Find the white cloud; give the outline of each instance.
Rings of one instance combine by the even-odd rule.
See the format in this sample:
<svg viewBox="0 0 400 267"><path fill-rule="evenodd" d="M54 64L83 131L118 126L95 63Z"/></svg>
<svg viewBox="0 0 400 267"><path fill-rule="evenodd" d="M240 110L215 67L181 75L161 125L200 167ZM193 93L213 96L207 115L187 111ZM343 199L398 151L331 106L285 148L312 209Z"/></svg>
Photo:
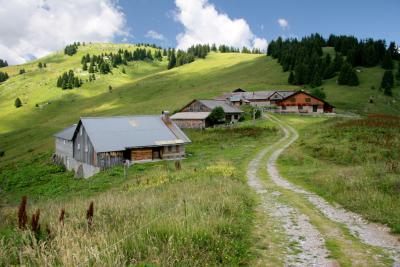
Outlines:
<svg viewBox="0 0 400 267"><path fill-rule="evenodd" d="M162 34L152 30L150 30L146 33L145 37L158 40L164 40L165 38L163 34L162 36Z"/></svg>
<svg viewBox="0 0 400 267"><path fill-rule="evenodd" d="M214 5L210 4L207 0L174 0L177 8L175 19L184 25L184 32L177 35L177 49L185 49L194 44L210 44L214 43L218 45L223 44L240 48L244 46L251 48L256 47L265 50L267 47L267 41L254 35L251 30L247 22L243 19L232 19L226 14L220 13L216 10Z"/></svg>
<svg viewBox="0 0 400 267"><path fill-rule="evenodd" d="M282 18L279 18L277 21L280 27L285 30L286 29L289 27L289 23L286 19Z"/></svg>
<svg viewBox="0 0 400 267"><path fill-rule="evenodd" d="M125 19L124 15L113 0L70 0L66 1L52 0L31 0L29 1L1 1L0 14L0 58L6 59L9 63L14 64L22 63L33 57L41 57L55 50L60 49L66 45L75 41L97 42L112 41L116 36L121 35L127 36L128 34L125 28Z"/></svg>

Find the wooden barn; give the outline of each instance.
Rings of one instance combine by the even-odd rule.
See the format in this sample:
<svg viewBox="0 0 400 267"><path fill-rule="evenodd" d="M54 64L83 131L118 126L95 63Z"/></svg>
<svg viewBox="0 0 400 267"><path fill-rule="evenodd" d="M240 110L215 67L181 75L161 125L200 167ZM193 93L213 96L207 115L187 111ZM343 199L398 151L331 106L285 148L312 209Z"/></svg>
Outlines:
<svg viewBox="0 0 400 267"><path fill-rule="evenodd" d="M311 114L334 113L334 107L327 102L304 91L298 91L280 100L277 100L276 103L277 107L276 112L285 113L292 113Z"/></svg>
<svg viewBox="0 0 400 267"><path fill-rule="evenodd" d="M170 118L167 112L164 112L162 116L128 116L106 117L95 117L81 118L74 130L71 140L72 150L72 159L67 168L76 170L80 166L83 168L84 176L88 177L101 170L117 165L122 165L125 161L138 162L145 162L158 160L181 159L185 157L185 145L191 142L188 138ZM68 157L64 154L65 148L57 144L60 140L61 132L56 135L56 153L57 157ZM70 157L71 153L69 148L68 154Z"/></svg>
<svg viewBox="0 0 400 267"><path fill-rule="evenodd" d="M261 107L268 107L275 104L275 102L295 93L295 91L281 90L258 91L254 91L250 92L240 88L239 88L229 93L225 93L215 99L218 100L225 100L231 102L234 106L239 107L242 105L249 105Z"/></svg>
<svg viewBox="0 0 400 267"><path fill-rule="evenodd" d="M185 106L178 112L174 114L171 118L179 127L186 128L204 128L210 126L210 125L207 119L210 114L215 107L220 107L224 110L226 123L234 123L238 121L244 112L228 101L224 100L197 100L195 99Z"/></svg>

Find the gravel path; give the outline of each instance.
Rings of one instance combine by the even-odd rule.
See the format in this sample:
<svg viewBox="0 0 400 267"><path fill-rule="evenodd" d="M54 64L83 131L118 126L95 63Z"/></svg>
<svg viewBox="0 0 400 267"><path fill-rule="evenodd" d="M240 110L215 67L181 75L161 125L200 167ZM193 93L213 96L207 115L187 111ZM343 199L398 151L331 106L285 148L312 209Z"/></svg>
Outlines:
<svg viewBox="0 0 400 267"><path fill-rule="evenodd" d="M271 148L271 146L261 151L249 164L247 173L249 185L259 194L262 200L261 205L266 212L280 221L288 237L290 245L288 248L289 253L286 258L285 266L334 266L333 262L327 258L329 253L325 246L325 242L322 236L314 226L309 222L309 218L305 215L301 213L296 209L290 206L278 202L279 192L268 192L265 187L257 176L257 170L259 169L261 160Z"/></svg>
<svg viewBox="0 0 400 267"><path fill-rule="evenodd" d="M388 252L392 257L394 261L394 266L400 267L400 238L390 234L390 229L383 225L368 222L359 215L355 213L348 211L337 205L332 205L322 198L315 194L298 187L292 184L282 177L280 176L276 166L276 161L280 154L298 138L298 133L291 127L282 123L280 120L272 116L268 116L268 118L277 123L285 133L285 135L281 140L285 140L285 144L278 149L274 151L268 160L267 169L273 182L279 186L293 191L297 193L305 195L308 200L320 211L328 218L333 221L344 224L354 236L358 237L364 243L381 248Z"/></svg>

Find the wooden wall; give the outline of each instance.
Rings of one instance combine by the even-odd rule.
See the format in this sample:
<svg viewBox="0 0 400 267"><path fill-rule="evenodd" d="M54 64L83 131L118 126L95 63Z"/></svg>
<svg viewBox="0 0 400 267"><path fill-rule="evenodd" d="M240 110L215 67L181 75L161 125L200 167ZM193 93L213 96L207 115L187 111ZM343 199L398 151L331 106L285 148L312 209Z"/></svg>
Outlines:
<svg viewBox="0 0 400 267"><path fill-rule="evenodd" d="M324 104L324 102L318 99L304 93L299 93L289 98L278 103L278 105L283 106L281 105L290 106L310 106L317 105L319 109L320 108L323 108Z"/></svg>
<svg viewBox="0 0 400 267"><path fill-rule="evenodd" d="M78 161L86 163L90 165L97 166L97 155L91 142L87 134L87 133L82 124L80 124L77 135L76 136L73 147L73 157Z"/></svg>
<svg viewBox="0 0 400 267"><path fill-rule="evenodd" d="M140 160L152 160L153 158L153 149L151 148L136 148L131 150L131 160L135 160L133 161Z"/></svg>
<svg viewBox="0 0 400 267"><path fill-rule="evenodd" d="M189 105L181 110L181 112L211 112L211 109L202 104L198 101L194 101Z"/></svg>

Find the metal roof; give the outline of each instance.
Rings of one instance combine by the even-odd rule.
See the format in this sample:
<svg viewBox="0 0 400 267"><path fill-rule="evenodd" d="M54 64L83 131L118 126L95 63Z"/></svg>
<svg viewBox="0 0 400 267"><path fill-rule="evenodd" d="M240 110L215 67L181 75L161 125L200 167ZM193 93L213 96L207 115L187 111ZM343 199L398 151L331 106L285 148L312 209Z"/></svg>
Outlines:
<svg viewBox="0 0 400 267"><path fill-rule="evenodd" d="M171 119L175 120L176 119L205 119L209 116L211 112L178 112L171 116Z"/></svg>
<svg viewBox="0 0 400 267"><path fill-rule="evenodd" d="M230 101L238 101L239 98L251 101L252 100L269 100L271 96L275 94L279 94L281 97L277 99L279 99L284 98L297 92L296 91L280 90L270 90L268 91L258 91L248 92L250 91L243 92L239 92L225 93L220 96L217 97L216 100L222 100L227 99Z"/></svg>
<svg viewBox="0 0 400 267"><path fill-rule="evenodd" d="M54 135L55 137L67 140L72 140L75 130L77 126L77 124L74 124L70 126L57 133Z"/></svg>
<svg viewBox="0 0 400 267"><path fill-rule="evenodd" d="M80 122L85 129L91 142L93 145L96 152L122 151L128 148L141 147L147 147L167 145L190 143L190 139L171 121L166 123L160 116L153 115L155 116L131 116L109 117L103 117L81 118Z"/></svg>
<svg viewBox="0 0 400 267"><path fill-rule="evenodd" d="M200 102L204 105L211 109L213 109L216 107L222 107L225 113L244 113L241 110L229 104L227 101L223 100L197 100Z"/></svg>

